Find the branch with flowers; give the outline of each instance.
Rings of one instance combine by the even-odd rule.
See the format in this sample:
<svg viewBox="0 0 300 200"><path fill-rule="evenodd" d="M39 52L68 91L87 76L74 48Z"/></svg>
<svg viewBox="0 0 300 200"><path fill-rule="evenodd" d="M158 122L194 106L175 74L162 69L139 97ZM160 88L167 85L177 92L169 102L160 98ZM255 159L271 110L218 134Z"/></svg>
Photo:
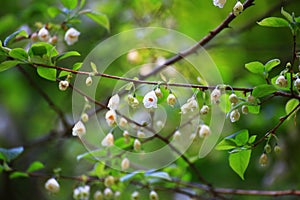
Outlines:
<svg viewBox="0 0 300 200"><path fill-rule="evenodd" d="M24 177L28 178L35 177L46 179L45 188L51 193L60 193L60 181L69 180L78 182L74 188L73 199L89 199L92 190L94 199L138 199L145 196L145 190L149 199L158 199L159 194L167 192L184 195L191 198L202 199L226 199L227 195L276 196L294 195L299 197L300 192L296 190L255 190L223 188L216 187L197 163L198 157L192 152L183 152L178 145L185 140L191 141L189 149L193 149L197 147L214 134L209 125L213 109L219 108L232 124L236 124L240 119L242 115L259 114L262 107L269 103L276 97L288 100L285 107L286 113L273 127L262 136L250 134L248 129L239 130L221 140L216 147L217 150L226 150L229 154L229 166L244 180L244 175L249 164L252 152L263 145L263 152L259 158L259 165L267 166L272 149L278 154L281 150L277 131L296 114L300 107L299 99L300 79L295 67L299 58L297 50L297 37L300 25L299 17L289 13L282 8L281 12L284 18L268 17L257 23L262 26L290 28L292 34L293 44L293 53L292 58L277 75L271 75L281 64L280 59L272 59L264 64L256 61L245 64L247 70L266 81L250 87L237 87L230 84L209 85L205 84L172 82L165 75L161 74L161 80L146 80L156 75L168 66L176 63L192 54L212 40L246 9L253 5L254 0L247 0L243 4L239 1L234 5L233 9L224 21L196 44L159 64L146 75L139 74L139 78L120 76L97 72L97 66L91 62L92 72L79 70L83 63L74 63L72 69L60 66L60 62L68 58L81 55L76 51L69 51L61 54L55 45L60 40L58 32L64 32L63 39L68 46L77 43L81 33L71 24L84 14L105 28L109 29L108 19L105 15L88 9L84 9L85 1L71 1L61 0L65 9L50 9L50 14L53 18L60 14L64 16L64 20L58 24L47 23L42 25L38 23L38 31L28 34L24 31L18 31L7 37L1 45L0 54L3 59L0 65L0 72L15 67L26 77L32 87L48 104L51 110L55 111L64 127L60 130L53 129L33 143L10 149L0 148L1 172L12 179ZM52 175L35 172L44 168L44 163L37 161L30 163L26 170L20 170L13 162L22 155L24 149L64 138L68 138L72 135L81 139L88 135L91 131L88 127L93 118L103 118L105 123L100 122L105 134L98 143L100 147L86 153L77 156L78 161L87 160L93 164L93 170L84 172L82 176L64 176L59 169L55 169ZM77 92L85 102L80 117L73 122L69 122L62 109L52 100L50 95L39 86L27 71L28 68L36 70L41 78L58 83L59 90ZM147 169L140 163L127 157L124 151L142 154L149 152L156 145L163 145L167 147L180 158L160 170ZM122 87L118 88L116 93L102 102L97 100L71 82L74 75L86 77L85 84L87 88L94 85L96 77L102 77L104 81L116 80L122 82ZM165 125L161 120L156 118L157 110L164 106L168 115L172 115L173 119L184 118L183 123L176 123ZM8 48L15 43L31 38L28 49L22 48ZM184 98L184 103L179 103L180 94L176 90L192 90L192 94ZM149 120L144 121L132 116L141 110L149 116ZM213 4L222 9L226 1L214 0ZM126 105L132 113L126 113L121 109ZM126 191L128 187L135 188L129 195ZM113 146L119 147L121 151L114 152ZM91 105L97 107L96 111L91 109ZM196 178L185 177L185 173ZM140 53L135 51L135 57Z"/></svg>

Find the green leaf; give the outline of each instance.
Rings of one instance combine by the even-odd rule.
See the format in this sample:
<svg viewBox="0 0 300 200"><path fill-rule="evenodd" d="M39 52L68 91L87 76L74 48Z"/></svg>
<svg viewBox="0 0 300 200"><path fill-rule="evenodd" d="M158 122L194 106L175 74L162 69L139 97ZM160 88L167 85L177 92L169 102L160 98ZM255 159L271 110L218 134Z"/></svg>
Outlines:
<svg viewBox="0 0 300 200"><path fill-rule="evenodd" d="M27 173L17 171L12 173L11 173L9 177L11 179L25 177L29 177Z"/></svg>
<svg viewBox="0 0 300 200"><path fill-rule="evenodd" d="M38 161L34 161L36 162L31 163L27 170L25 171L28 172L33 172L44 168L44 164Z"/></svg>
<svg viewBox="0 0 300 200"><path fill-rule="evenodd" d="M232 169L240 176L243 181L244 179L244 174L248 166L250 160L251 154L251 150L243 150L236 153L233 153L229 155L229 164Z"/></svg>
<svg viewBox="0 0 300 200"><path fill-rule="evenodd" d="M97 162L94 166L93 170L89 172L89 175L93 176L97 176L98 178L102 177L107 174L107 171L105 169L105 164L102 162Z"/></svg>
<svg viewBox="0 0 300 200"><path fill-rule="evenodd" d="M230 150L236 148L237 146L232 140L224 139L214 148L217 150Z"/></svg>
<svg viewBox="0 0 300 200"><path fill-rule="evenodd" d="M170 181L172 180L168 173L164 172L160 172L162 171L159 172L145 173L145 177L151 178L155 178L162 179Z"/></svg>
<svg viewBox="0 0 300 200"><path fill-rule="evenodd" d="M298 106L299 102L299 100L297 99L291 99L286 103L285 108L286 114L288 114L294 109Z"/></svg>
<svg viewBox="0 0 300 200"><path fill-rule="evenodd" d="M21 63L20 61L12 60L8 60L10 61L5 61L1 63L0 64L0 72L4 71L16 66L16 65Z"/></svg>
<svg viewBox="0 0 300 200"><path fill-rule="evenodd" d="M72 56L81 56L79 55L81 54L76 51L68 51L70 52L66 52L56 57L57 62L58 61Z"/></svg>
<svg viewBox="0 0 300 200"><path fill-rule="evenodd" d="M280 64L280 60L278 59L273 59L269 61L265 64L265 70L268 72L272 70L272 69Z"/></svg>
<svg viewBox="0 0 300 200"><path fill-rule="evenodd" d="M97 67L95 63L91 62L90 64L93 72L97 73Z"/></svg>
<svg viewBox="0 0 300 200"><path fill-rule="evenodd" d="M54 18L61 13L61 10L56 7L52 6L54 7L49 7L47 10L48 13L51 18Z"/></svg>
<svg viewBox="0 0 300 200"><path fill-rule="evenodd" d="M28 59L28 55L26 51L22 48L14 48L16 49L12 49L9 53L9 57L10 56L13 58L23 61L27 61Z"/></svg>
<svg viewBox="0 0 300 200"><path fill-rule="evenodd" d="M81 0L80 3L79 9L83 8L86 2L86 0Z"/></svg>
<svg viewBox="0 0 300 200"><path fill-rule="evenodd" d="M245 64L245 68L249 70L251 72L257 74L263 74L264 70L264 65L261 63L257 61L253 61L255 62L252 62Z"/></svg>
<svg viewBox="0 0 300 200"><path fill-rule="evenodd" d="M135 171L131 173L125 175L120 178L120 181L123 182L130 181L134 179L136 180L140 180L142 179L145 172L141 170L137 170L139 171Z"/></svg>
<svg viewBox="0 0 300 200"><path fill-rule="evenodd" d="M13 160L19 156L24 150L24 149L21 145L21 147L12 148L10 149L0 148L0 159L5 160L3 161L9 162Z"/></svg>
<svg viewBox="0 0 300 200"><path fill-rule="evenodd" d="M58 55L58 52L55 47L48 43L43 42L39 42L32 45L28 52L29 57L40 56L40 57L44 57L44 55L47 55L49 58L54 57Z"/></svg>
<svg viewBox="0 0 300 200"><path fill-rule="evenodd" d="M28 36L27 32L24 30L19 30L13 33L7 37L5 39L3 43L4 46L7 46L9 42L17 37L22 36L27 38Z"/></svg>
<svg viewBox="0 0 300 200"><path fill-rule="evenodd" d="M287 12L282 8L284 7L281 7L281 13L291 24L293 21L293 17Z"/></svg>
<svg viewBox="0 0 300 200"><path fill-rule="evenodd" d="M90 12L84 12L85 15L97 23L101 26L102 26L108 30L110 29L109 19L108 18L105 14L92 11L88 11Z"/></svg>
<svg viewBox="0 0 300 200"><path fill-rule="evenodd" d="M262 84L264 85L260 85L255 87L254 88L252 92L252 95L255 97L259 98L260 97L266 96L273 93L277 91L277 88L276 90L275 86L267 84Z"/></svg>
<svg viewBox="0 0 300 200"><path fill-rule="evenodd" d="M69 9L69 10L73 9L77 6L78 0L61 0L61 1L64 6L65 7Z"/></svg>
<svg viewBox="0 0 300 200"><path fill-rule="evenodd" d="M41 77L51 81L56 81L56 76L57 70L53 68L39 67L37 68L37 72Z"/></svg>
<svg viewBox="0 0 300 200"><path fill-rule="evenodd" d="M248 143L250 144L254 143L256 139L257 135L253 135L249 138Z"/></svg>
<svg viewBox="0 0 300 200"><path fill-rule="evenodd" d="M266 18L259 22L258 23L259 25L269 27L289 27L289 22L286 20L282 18L274 17L268 17L270 18Z"/></svg>
<svg viewBox="0 0 300 200"><path fill-rule="evenodd" d="M260 105L254 105L256 106L248 105L248 109L249 113L255 114L259 114L260 112Z"/></svg>
<svg viewBox="0 0 300 200"><path fill-rule="evenodd" d="M242 130L236 133L235 140L236 144L239 146L245 145L248 141L249 137L249 134L247 129L243 129L245 130Z"/></svg>

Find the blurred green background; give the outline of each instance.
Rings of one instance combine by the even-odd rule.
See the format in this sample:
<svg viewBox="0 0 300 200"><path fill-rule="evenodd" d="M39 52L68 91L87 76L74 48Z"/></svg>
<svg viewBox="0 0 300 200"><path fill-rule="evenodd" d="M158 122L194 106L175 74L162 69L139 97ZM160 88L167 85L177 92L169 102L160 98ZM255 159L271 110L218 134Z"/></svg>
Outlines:
<svg viewBox="0 0 300 200"><path fill-rule="evenodd" d="M29 164L37 159L46 165L45 173L51 174L53 168L60 167L63 174L78 175L92 169L93 164L83 160L76 162L76 155L86 152L84 146L74 138L66 137L58 137L48 142L30 146L31 142L47 134L52 129L59 129L58 118L54 112L18 69L14 68L4 72L0 73L0 146L6 148L25 145L25 151L20 158L13 163L19 170L25 170ZM74 46L64 48L77 50L83 55L79 58L71 58L59 64L67 67L78 61L82 60L98 43L115 34L132 28L154 26L174 29L198 41L222 22L237 1L228 0L224 8L220 9L214 6L211 0L191 0L187 1L175 0L87 0L87 7L106 14L110 20L111 28L110 33L87 18L82 18L82 23L74 25L81 32L80 39ZM256 60L264 63L274 58L279 58L282 64L273 71L271 76L277 75L292 58L292 38L290 30L281 28L275 29L258 26L256 22L267 16L281 16L280 9L282 5L288 12L295 12L296 17L300 15L300 0L283 1L264 0L255 2L255 6L251 7L244 12L225 30L205 47L211 57L218 67L225 83L237 87L252 87L265 81L249 73L244 69L244 64ZM271 154L269 165L263 168L259 166L258 159L263 151L263 145L258 146L254 151L243 182L228 166L228 157L227 152L213 151L206 157L195 162L203 176L216 187L275 190L286 189L299 189L300 179L299 135L298 116L283 125L278 131L279 143L283 151L280 155ZM58 7L62 6L59 1L47 0L12 0L1 2L0 17L0 38L2 42L8 35L22 27L28 29L32 32L37 30L34 26L36 22L46 23L52 21L46 11L49 5ZM10 180L3 172L0 176L0 199L71 199L76 182L67 180L61 180L61 192L56 195L49 195L43 188L46 179L36 178ZM284 115L284 107L287 99L279 98L274 98L262 106L262 112L258 115L252 115L242 116L239 122L234 124L226 123L222 138L240 129L247 128L251 134L262 136L277 123L280 116ZM34 81L40 86L63 111L72 122L71 91L61 92L57 89L57 84L41 79L36 73L34 69L25 69ZM118 68L110 73L119 74L127 70L128 63L117 62ZM256 199L250 196L233 196L232 199ZM277 199L298 199L294 197L278 197ZM25 42L18 42L16 46L25 47ZM188 77L192 72L185 68L185 73ZM107 83L108 92L103 98L112 93ZM264 197L258 199L274 199ZM59 18L53 20L59 22ZM181 68L179 63L176 67Z"/></svg>

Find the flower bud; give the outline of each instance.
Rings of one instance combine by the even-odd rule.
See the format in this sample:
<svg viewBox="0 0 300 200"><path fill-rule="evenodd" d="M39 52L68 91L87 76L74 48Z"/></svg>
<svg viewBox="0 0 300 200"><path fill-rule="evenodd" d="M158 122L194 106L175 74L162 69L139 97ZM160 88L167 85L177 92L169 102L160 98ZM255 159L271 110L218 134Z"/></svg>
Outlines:
<svg viewBox="0 0 300 200"><path fill-rule="evenodd" d="M244 8L243 9L243 4L239 1L238 0L233 9L233 13L236 17L237 16L242 13L242 12Z"/></svg>
<svg viewBox="0 0 300 200"><path fill-rule="evenodd" d="M121 167L122 171L123 171L127 170L130 166L130 162L128 158L124 158L121 163Z"/></svg>
<svg viewBox="0 0 300 200"><path fill-rule="evenodd" d="M297 78L294 83L294 86L298 89L296 90L300 90L300 78Z"/></svg>
<svg viewBox="0 0 300 200"><path fill-rule="evenodd" d="M65 91L69 86L69 82L65 80L66 81L60 81L59 84L59 88L61 91Z"/></svg>
<svg viewBox="0 0 300 200"><path fill-rule="evenodd" d="M200 114L204 115L208 114L209 110L209 106L205 105L204 104L200 110Z"/></svg>
<svg viewBox="0 0 300 200"><path fill-rule="evenodd" d="M153 190L152 190L149 195L149 199L152 200L158 200L159 198L158 199L158 194Z"/></svg>
<svg viewBox="0 0 300 200"><path fill-rule="evenodd" d="M242 108L242 113L246 115L247 114L249 113L249 110L247 105L243 105Z"/></svg>
<svg viewBox="0 0 300 200"><path fill-rule="evenodd" d="M106 199L111 199L113 197L113 193L111 189L107 187L107 189L106 187L103 193L104 193L105 200Z"/></svg>
<svg viewBox="0 0 300 200"><path fill-rule="evenodd" d="M270 144L266 144L264 148L264 149L266 153L270 153L272 150L272 149Z"/></svg>
<svg viewBox="0 0 300 200"><path fill-rule="evenodd" d="M225 3L226 3L226 0L213 0L213 4L218 7L221 8L223 8Z"/></svg>
<svg viewBox="0 0 300 200"><path fill-rule="evenodd" d="M112 110L116 110L118 107L120 102L120 98L118 94L116 94L112 96L109 100L107 107Z"/></svg>
<svg viewBox="0 0 300 200"><path fill-rule="evenodd" d="M88 200L89 198L90 190L90 186L86 185L84 186L80 186L74 189L73 194L73 198L77 200L77 199L80 200Z"/></svg>
<svg viewBox="0 0 300 200"><path fill-rule="evenodd" d="M112 186L115 182L114 177L113 176L109 176L105 178L104 183L105 186L108 187Z"/></svg>
<svg viewBox="0 0 300 200"><path fill-rule="evenodd" d="M69 28L66 32L64 38L64 39L68 45L72 45L79 40L78 39L78 38L80 34L80 32L73 28Z"/></svg>
<svg viewBox="0 0 300 200"><path fill-rule="evenodd" d="M174 106L176 103L176 96L175 98L174 94L170 93L167 98L167 102L171 107L175 107Z"/></svg>
<svg viewBox="0 0 300 200"><path fill-rule="evenodd" d="M32 42L37 42L39 38L38 35L39 34L35 32L31 34L30 38Z"/></svg>
<svg viewBox="0 0 300 200"><path fill-rule="evenodd" d="M119 126L124 127L127 125L128 121L123 117L121 117L119 121Z"/></svg>
<svg viewBox="0 0 300 200"><path fill-rule="evenodd" d="M199 137L204 138L210 135L211 134L211 130L210 130L209 126L205 125L201 125L199 132Z"/></svg>
<svg viewBox="0 0 300 200"><path fill-rule="evenodd" d="M250 103L255 103L255 98L256 97L252 96L252 94L249 94L247 98L247 101Z"/></svg>
<svg viewBox="0 0 300 200"><path fill-rule="evenodd" d="M155 89L155 93L158 98L162 98L163 96L163 95L160 88L159 87Z"/></svg>
<svg viewBox="0 0 300 200"><path fill-rule="evenodd" d="M103 195L101 191L97 190L94 194L93 198L94 196L94 200L103 200Z"/></svg>
<svg viewBox="0 0 300 200"><path fill-rule="evenodd" d="M137 135L138 138L145 138L145 134L142 130L138 130Z"/></svg>
<svg viewBox="0 0 300 200"><path fill-rule="evenodd" d="M136 191L132 193L131 196L131 200L139 200L139 195L140 197L139 192Z"/></svg>
<svg viewBox="0 0 300 200"><path fill-rule="evenodd" d="M56 193L59 192L60 188L60 186L58 182L57 182L55 178L50 178L50 180L49 178L45 184L45 189L52 193Z"/></svg>
<svg viewBox="0 0 300 200"><path fill-rule="evenodd" d="M232 123L233 123L239 120L240 116L240 114L238 110L236 109L234 110L230 113L230 119Z"/></svg>
<svg viewBox="0 0 300 200"><path fill-rule="evenodd" d="M274 148L274 152L276 153L280 153L281 151L281 150L280 146L276 145Z"/></svg>
<svg viewBox="0 0 300 200"><path fill-rule="evenodd" d="M101 145L107 147L113 146L114 144L114 137L112 133L108 133L104 139L102 140Z"/></svg>
<svg viewBox="0 0 300 200"><path fill-rule="evenodd" d="M259 164L262 166L266 166L268 163L268 157L266 153L264 153L260 156L259 160Z"/></svg>
<svg viewBox="0 0 300 200"><path fill-rule="evenodd" d="M121 194L121 192L119 191L115 191L114 198L114 200L118 200L120 198Z"/></svg>
<svg viewBox="0 0 300 200"><path fill-rule="evenodd" d="M179 130L176 130L174 134L173 133L173 138L174 140L178 140L180 138L181 134Z"/></svg>
<svg viewBox="0 0 300 200"><path fill-rule="evenodd" d="M38 36L39 40L40 40L44 42L48 42L49 38L50 40L50 35L48 30L44 27L40 29L38 33Z"/></svg>
<svg viewBox="0 0 300 200"><path fill-rule="evenodd" d="M57 43L58 39L57 36L54 36L50 38L48 42L53 45Z"/></svg>
<svg viewBox="0 0 300 200"><path fill-rule="evenodd" d="M91 86L93 81L91 76L88 76L85 81L86 86Z"/></svg>
<svg viewBox="0 0 300 200"><path fill-rule="evenodd" d="M139 151L141 148L141 142L137 139L135 139L134 142L134 149L135 151Z"/></svg>
<svg viewBox="0 0 300 200"><path fill-rule="evenodd" d="M283 75L281 75L276 79L275 84L278 85L280 87L286 87L288 85L288 81L286 79Z"/></svg>
<svg viewBox="0 0 300 200"><path fill-rule="evenodd" d="M232 93L229 97L229 101L233 104L236 104L239 100L236 94Z"/></svg>
<svg viewBox="0 0 300 200"><path fill-rule="evenodd" d="M127 55L127 60L132 63L136 63L140 62L141 58L139 52L136 50L131 50Z"/></svg>
<svg viewBox="0 0 300 200"><path fill-rule="evenodd" d="M72 130L72 135L75 136L81 136L85 134L86 133L86 129L84 124L80 121L78 121L74 126Z"/></svg>
<svg viewBox="0 0 300 200"><path fill-rule="evenodd" d="M218 104L220 100L221 95L221 91L218 89L216 88L212 91L211 96L211 102L214 104Z"/></svg>
<svg viewBox="0 0 300 200"><path fill-rule="evenodd" d="M87 113L82 113L81 118L81 119L83 122L87 122L89 119L89 117Z"/></svg>
<svg viewBox="0 0 300 200"><path fill-rule="evenodd" d="M129 143L130 139L130 136L128 131L126 130L124 130L123 134L124 140L125 138L125 143Z"/></svg>

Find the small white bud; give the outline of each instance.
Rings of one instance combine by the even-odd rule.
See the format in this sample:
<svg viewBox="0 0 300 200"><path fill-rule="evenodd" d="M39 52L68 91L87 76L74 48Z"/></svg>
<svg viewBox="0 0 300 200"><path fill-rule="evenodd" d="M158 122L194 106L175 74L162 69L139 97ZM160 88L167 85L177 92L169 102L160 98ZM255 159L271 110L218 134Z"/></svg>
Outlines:
<svg viewBox="0 0 300 200"><path fill-rule="evenodd" d="M243 105L242 108L242 113L246 115L247 114L249 113L249 110L247 105Z"/></svg>
<svg viewBox="0 0 300 200"><path fill-rule="evenodd" d="M214 104L218 104L220 100L221 95L221 91L218 89L216 88L212 91L211 96L211 102Z"/></svg>
<svg viewBox="0 0 300 200"><path fill-rule="evenodd" d="M294 83L294 86L298 89L296 90L300 90L300 78L297 78Z"/></svg>
<svg viewBox="0 0 300 200"><path fill-rule="evenodd" d="M278 85L280 87L286 87L288 85L288 81L286 79L283 75L281 75L276 79L275 84Z"/></svg>
<svg viewBox="0 0 300 200"><path fill-rule="evenodd" d="M121 163L121 167L122 171L123 171L127 170L130 166L130 162L128 158L124 158Z"/></svg>
<svg viewBox="0 0 300 200"><path fill-rule="evenodd" d="M176 96L175 98L174 94L170 93L167 98L167 102L172 108L176 103Z"/></svg>
<svg viewBox="0 0 300 200"><path fill-rule="evenodd" d="M83 122L87 122L89 119L89 117L87 113L82 113L81 118L81 119Z"/></svg>
<svg viewBox="0 0 300 200"><path fill-rule="evenodd" d="M113 176L109 176L105 178L104 183L106 187L108 187L112 186L115 182L115 180Z"/></svg>
<svg viewBox="0 0 300 200"><path fill-rule="evenodd" d="M118 94L116 94L112 96L109 101L107 107L112 110L116 110L118 107L120 102L120 98Z"/></svg>
<svg viewBox="0 0 300 200"><path fill-rule="evenodd" d="M51 44L53 44L53 45L57 43L58 39L57 36L54 36L50 38L48 42Z"/></svg>
<svg viewBox="0 0 300 200"><path fill-rule="evenodd" d="M94 194L93 198L95 199L93 200L103 200L103 195L101 191L97 190Z"/></svg>
<svg viewBox="0 0 300 200"><path fill-rule="evenodd" d="M85 81L85 83L87 86L91 86L93 81L91 76L88 76Z"/></svg>
<svg viewBox="0 0 300 200"><path fill-rule="evenodd" d="M210 135L211 133L210 127L206 125L201 125L199 132L199 137L204 138Z"/></svg>
<svg viewBox="0 0 300 200"><path fill-rule="evenodd" d="M44 27L40 29L38 33L38 36L39 40L40 40L44 42L48 42L50 38L50 35L48 30Z"/></svg>
<svg viewBox="0 0 300 200"><path fill-rule="evenodd" d="M103 191L105 199L111 199L113 197L113 193L111 189L109 188L105 188L104 193Z"/></svg>
<svg viewBox="0 0 300 200"><path fill-rule="evenodd" d="M243 9L244 9L243 4L239 1L238 0L233 9L233 13L236 17L237 16L242 13Z"/></svg>
<svg viewBox="0 0 300 200"><path fill-rule="evenodd" d="M236 104L239 100L236 94L232 93L229 97L229 101L233 104Z"/></svg>
<svg viewBox="0 0 300 200"><path fill-rule="evenodd" d="M114 145L114 137L112 133L108 133L102 141L101 144L102 146L109 147Z"/></svg>
<svg viewBox="0 0 300 200"><path fill-rule="evenodd" d="M115 191L114 198L114 200L118 200L120 198L121 194L121 192L119 191Z"/></svg>
<svg viewBox="0 0 300 200"><path fill-rule="evenodd" d="M240 114L238 110L236 109L234 110L230 113L230 119L232 123L233 123L239 120L240 116Z"/></svg>
<svg viewBox="0 0 300 200"><path fill-rule="evenodd" d="M79 40L78 39L78 38L80 34L80 32L73 28L69 28L66 32L64 38L64 39L68 45L72 45Z"/></svg>
<svg viewBox="0 0 300 200"><path fill-rule="evenodd" d="M60 186L58 182L57 182L55 178L50 178L50 180L49 178L45 184L45 189L52 193L56 193L59 192L60 188Z"/></svg>
<svg viewBox="0 0 300 200"><path fill-rule="evenodd" d="M213 4L218 7L221 8L223 8L225 3L226 3L226 0L213 0Z"/></svg>
<svg viewBox="0 0 300 200"><path fill-rule="evenodd" d="M60 81L59 84L59 88L61 91L65 91L69 86L69 82L65 80L66 81Z"/></svg>
<svg viewBox="0 0 300 200"><path fill-rule="evenodd" d="M74 189L73 193L73 197L74 199L87 200L89 199L90 191L90 186L86 185L84 186L80 186Z"/></svg>
<svg viewBox="0 0 300 200"><path fill-rule="evenodd" d="M250 103L255 103L255 97L250 94L249 94L247 98L247 101Z"/></svg>
<svg viewBox="0 0 300 200"><path fill-rule="evenodd" d="M200 114L204 115L208 114L209 110L210 110L209 107L210 106L205 105L204 104L200 110Z"/></svg>
<svg viewBox="0 0 300 200"><path fill-rule="evenodd" d="M180 138L181 134L179 130L176 130L174 134L173 133L173 138L174 140L178 140Z"/></svg>
<svg viewBox="0 0 300 200"><path fill-rule="evenodd" d="M132 193L131 196L131 200L139 200L139 195L140 197L139 192L136 191Z"/></svg>
<svg viewBox="0 0 300 200"><path fill-rule="evenodd" d="M137 135L138 138L145 138L145 134L142 130L138 130Z"/></svg>
<svg viewBox="0 0 300 200"><path fill-rule="evenodd" d="M152 190L149 195L149 199L152 200L158 200L159 198L157 193L153 190Z"/></svg>
<svg viewBox="0 0 300 200"><path fill-rule="evenodd" d="M127 125L128 121L123 117L121 117L119 121L119 126L124 127Z"/></svg>
<svg viewBox="0 0 300 200"><path fill-rule="evenodd" d="M141 142L137 139L135 139L134 142L134 149L135 151L139 151L141 148Z"/></svg>
<svg viewBox="0 0 300 200"><path fill-rule="evenodd" d="M163 95L160 88L159 87L155 89L155 93L158 98L162 98L163 96Z"/></svg>
<svg viewBox="0 0 300 200"><path fill-rule="evenodd" d="M139 52L136 50L131 50L127 55L127 60L132 63L136 63L140 62L141 58Z"/></svg>
<svg viewBox="0 0 300 200"><path fill-rule="evenodd" d="M72 130L72 135L75 136L81 136L85 134L86 133L86 129L84 123L83 125L82 121L78 121L74 126Z"/></svg>

